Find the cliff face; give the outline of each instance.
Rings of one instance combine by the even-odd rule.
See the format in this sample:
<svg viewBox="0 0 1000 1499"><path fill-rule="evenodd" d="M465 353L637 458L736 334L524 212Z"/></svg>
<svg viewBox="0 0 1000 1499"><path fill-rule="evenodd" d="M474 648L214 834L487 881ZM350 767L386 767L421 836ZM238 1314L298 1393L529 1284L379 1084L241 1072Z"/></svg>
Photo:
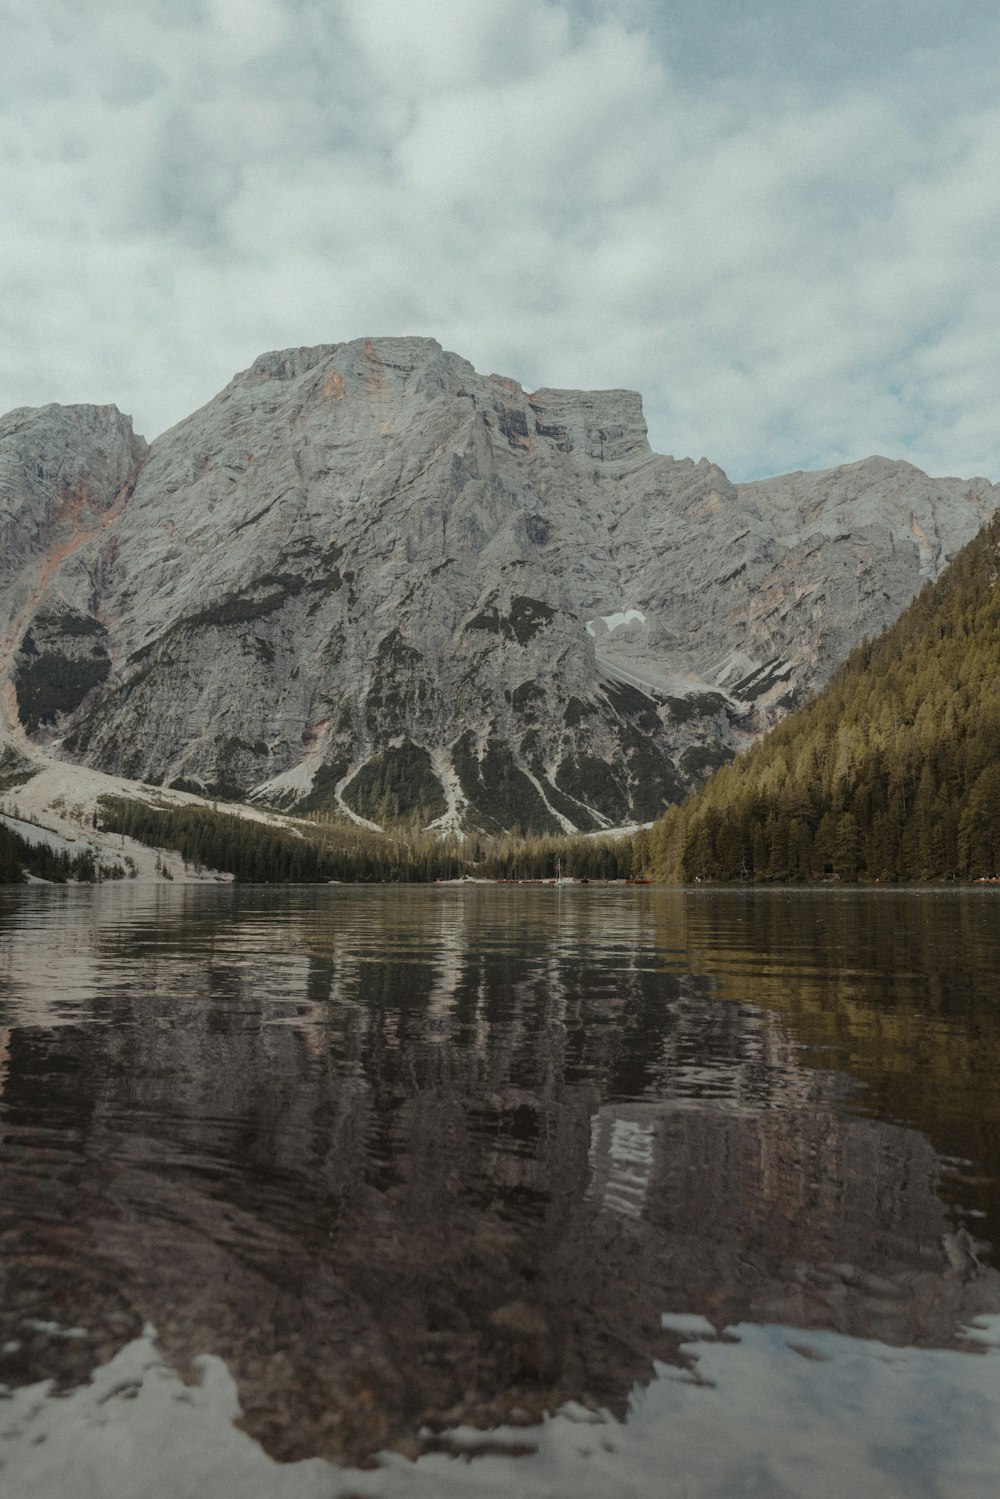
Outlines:
<svg viewBox="0 0 1000 1499"><path fill-rule="evenodd" d="M21 728L61 755L125 775L294 804L336 802L369 819L413 810L485 827L593 827L650 817L826 676L860 636L880 631L998 505L1000 491L984 481L931 480L910 466L877 458L836 470L734 487L716 466L652 454L638 396L627 391L526 393L510 380L483 375L429 339L382 339L265 354L209 404L147 448L114 408L56 408L14 413L0 424L0 512L6 652Z"/></svg>
<svg viewBox="0 0 1000 1499"><path fill-rule="evenodd" d="M89 527L97 525L134 478L149 452L148 444L132 432L131 421L112 406L52 406L15 410L0 418L0 584L6 592L20 578L31 563L71 543Z"/></svg>

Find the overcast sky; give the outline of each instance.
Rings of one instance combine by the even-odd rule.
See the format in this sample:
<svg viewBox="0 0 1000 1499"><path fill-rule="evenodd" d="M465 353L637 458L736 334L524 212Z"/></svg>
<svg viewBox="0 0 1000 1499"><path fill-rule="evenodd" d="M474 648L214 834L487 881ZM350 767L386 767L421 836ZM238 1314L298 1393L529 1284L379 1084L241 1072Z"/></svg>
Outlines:
<svg viewBox="0 0 1000 1499"><path fill-rule="evenodd" d="M642 391L652 443L659 451L715 459L734 479L828 465L881 452L941 474L1000 476L1000 10L993 0L415 0L0 0L0 409L51 402L116 402L150 439L203 403L262 350L388 333L432 335L476 365L536 386L631 387Z"/></svg>

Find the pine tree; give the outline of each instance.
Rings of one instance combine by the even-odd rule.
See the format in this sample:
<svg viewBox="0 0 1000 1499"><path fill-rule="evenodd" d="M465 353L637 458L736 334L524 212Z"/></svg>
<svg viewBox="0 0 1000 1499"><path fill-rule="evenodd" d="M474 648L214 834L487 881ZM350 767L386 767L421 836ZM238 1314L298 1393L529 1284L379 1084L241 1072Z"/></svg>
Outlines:
<svg viewBox="0 0 1000 1499"><path fill-rule="evenodd" d="M1000 511L933 584L925 587L893 628L877 641L863 642L820 694L679 807L671 809L652 830L649 843L656 878L787 879L832 877L876 880L977 878L1000 873L1000 691Z"/></svg>

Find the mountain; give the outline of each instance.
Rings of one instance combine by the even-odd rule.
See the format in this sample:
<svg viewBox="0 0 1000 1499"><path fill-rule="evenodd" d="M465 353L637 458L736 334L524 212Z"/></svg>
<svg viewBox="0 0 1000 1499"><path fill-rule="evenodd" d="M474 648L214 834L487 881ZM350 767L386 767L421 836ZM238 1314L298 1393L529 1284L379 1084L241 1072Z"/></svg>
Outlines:
<svg viewBox="0 0 1000 1499"><path fill-rule="evenodd" d="M998 513L878 641L860 645L817 698L784 721L748 754L714 776L696 798L669 811L650 835L657 875L669 879L795 879L828 876L874 880L984 878L1000 876L1000 518Z"/></svg>
<svg viewBox="0 0 1000 1499"><path fill-rule="evenodd" d="M487 375L427 338L383 338L265 354L204 407L147 447L115 407L51 407L13 412L0 422L0 703L7 742L27 756L43 754L155 784L306 809L333 805L369 821L417 811L443 825L585 830L653 817L822 682L861 637L879 632L997 508L1000 491L985 480L931 479L909 465L878 458L824 472L734 486L716 465L652 453L636 393L536 390Z"/></svg>

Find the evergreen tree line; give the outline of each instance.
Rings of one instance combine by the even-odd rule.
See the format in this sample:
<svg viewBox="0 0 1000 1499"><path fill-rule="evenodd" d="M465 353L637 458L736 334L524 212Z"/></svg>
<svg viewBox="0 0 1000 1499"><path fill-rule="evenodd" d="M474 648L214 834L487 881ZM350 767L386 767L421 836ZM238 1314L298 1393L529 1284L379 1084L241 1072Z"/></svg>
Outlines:
<svg viewBox="0 0 1000 1499"><path fill-rule="evenodd" d="M890 631L856 649L822 692L681 805L669 809L651 832L652 865L656 878L673 882L703 879L789 881L830 878L890 881L976 879L1000 874L1000 512L932 584L928 583Z"/></svg>
<svg viewBox="0 0 1000 1499"><path fill-rule="evenodd" d="M78 853L57 850L44 843L33 843L16 833L4 824L0 822L0 884L23 883L29 873L50 882L63 883L69 880L92 882L100 879L121 878L124 872L117 865L107 866L97 864L92 851L88 848Z"/></svg>
<svg viewBox="0 0 1000 1499"><path fill-rule="evenodd" d="M440 835L420 829L417 816L384 831L369 829L319 814L301 821L294 830L211 808L154 806L124 798L106 797L100 801L100 825L106 831L122 834L151 847L175 850L192 868L229 872L240 882L425 882L469 876L496 879L552 879L558 873L577 879L619 879L631 876L633 853L628 840L546 836L532 838Z"/></svg>
<svg viewBox="0 0 1000 1499"><path fill-rule="evenodd" d="M460 872L449 850L441 849L429 864L426 850L418 850L409 838L395 838L352 825L327 826L303 821L301 833L260 820L196 806L158 807L125 798L105 797L99 804L100 825L104 830L120 833L148 846L174 850L193 868L231 873L237 881L258 883L348 881L369 882L447 878Z"/></svg>
<svg viewBox="0 0 1000 1499"><path fill-rule="evenodd" d="M626 837L614 838L558 836L549 834L526 837L508 835L492 838L468 838L465 843L465 873L498 880L550 880L558 875L577 880L621 880L633 878L634 861L631 841Z"/></svg>

